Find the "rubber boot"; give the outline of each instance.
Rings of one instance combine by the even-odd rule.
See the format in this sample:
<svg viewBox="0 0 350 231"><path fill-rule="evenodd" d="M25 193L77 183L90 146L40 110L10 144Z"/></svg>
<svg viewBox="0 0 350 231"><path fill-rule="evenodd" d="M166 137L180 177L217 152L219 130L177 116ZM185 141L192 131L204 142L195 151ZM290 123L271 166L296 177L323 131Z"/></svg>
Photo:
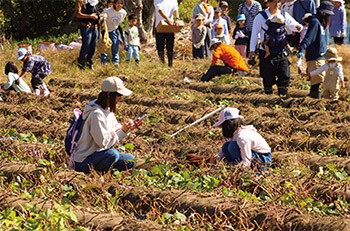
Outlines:
<svg viewBox="0 0 350 231"><path fill-rule="evenodd" d="M85 60L82 60L78 58L78 66L80 70L85 70Z"/></svg>
<svg viewBox="0 0 350 231"><path fill-rule="evenodd" d="M174 55L174 52L167 52L168 60L168 66L171 67L172 67Z"/></svg>
<svg viewBox="0 0 350 231"><path fill-rule="evenodd" d="M164 51L160 52L158 52L158 55L160 59L163 64L165 63Z"/></svg>
<svg viewBox="0 0 350 231"><path fill-rule="evenodd" d="M265 95L266 94L272 94L273 92L273 88L264 88Z"/></svg>
<svg viewBox="0 0 350 231"><path fill-rule="evenodd" d="M43 90L43 95L46 96L48 96L50 93L49 89L48 89L46 84L44 82L41 86L42 92Z"/></svg>
<svg viewBox="0 0 350 231"><path fill-rule="evenodd" d="M321 97L321 93L318 91L310 91L310 97L313 98L320 98Z"/></svg>
<svg viewBox="0 0 350 231"><path fill-rule="evenodd" d="M278 87L278 95L283 96L287 96L288 90L288 88L286 87Z"/></svg>

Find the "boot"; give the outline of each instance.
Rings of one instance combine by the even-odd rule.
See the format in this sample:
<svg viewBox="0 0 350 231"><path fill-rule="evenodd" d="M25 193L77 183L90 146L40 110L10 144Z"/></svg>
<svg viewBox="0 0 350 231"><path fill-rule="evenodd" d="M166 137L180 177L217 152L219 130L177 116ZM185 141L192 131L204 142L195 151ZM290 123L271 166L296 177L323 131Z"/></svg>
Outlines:
<svg viewBox="0 0 350 231"><path fill-rule="evenodd" d="M91 62L87 62L87 67L92 70L94 70L93 63Z"/></svg>
<svg viewBox="0 0 350 231"><path fill-rule="evenodd" d="M160 59L163 64L165 63L164 51L160 51L159 50L158 55Z"/></svg>
<svg viewBox="0 0 350 231"><path fill-rule="evenodd" d="M310 91L310 97L313 98L320 98L321 96L320 92L318 91Z"/></svg>
<svg viewBox="0 0 350 231"><path fill-rule="evenodd" d="M265 95L266 94L272 94L273 92L273 88L264 88Z"/></svg>
<svg viewBox="0 0 350 231"><path fill-rule="evenodd" d="M287 96L288 88L286 87L278 87L278 95L283 96Z"/></svg>
<svg viewBox="0 0 350 231"><path fill-rule="evenodd" d="M174 52L167 52L168 60L168 66L171 67L172 67L173 62Z"/></svg>
<svg viewBox="0 0 350 231"><path fill-rule="evenodd" d="M42 92L43 90L43 95L46 96L48 96L50 93L49 89L48 89L46 84L44 82L41 86Z"/></svg>
<svg viewBox="0 0 350 231"><path fill-rule="evenodd" d="M78 66L80 70L85 70L85 60L82 60L78 58Z"/></svg>

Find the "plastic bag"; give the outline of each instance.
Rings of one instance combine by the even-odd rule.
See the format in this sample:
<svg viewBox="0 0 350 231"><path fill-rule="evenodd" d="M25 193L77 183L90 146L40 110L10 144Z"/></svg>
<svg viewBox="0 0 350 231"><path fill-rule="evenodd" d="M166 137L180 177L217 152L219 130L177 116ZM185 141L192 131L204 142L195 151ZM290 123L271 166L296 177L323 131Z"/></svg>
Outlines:
<svg viewBox="0 0 350 231"><path fill-rule="evenodd" d="M297 62L298 72L300 74L306 73L306 68L302 57L300 58L299 58Z"/></svg>

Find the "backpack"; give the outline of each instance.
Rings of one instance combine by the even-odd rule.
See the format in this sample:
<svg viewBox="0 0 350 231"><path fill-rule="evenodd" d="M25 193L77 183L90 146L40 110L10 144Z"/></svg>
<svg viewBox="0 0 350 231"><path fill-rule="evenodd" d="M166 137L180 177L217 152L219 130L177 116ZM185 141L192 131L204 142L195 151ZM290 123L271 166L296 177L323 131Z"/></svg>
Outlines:
<svg viewBox="0 0 350 231"><path fill-rule="evenodd" d="M278 54L279 53L283 50L287 43L285 25L285 23L279 23L273 22L269 19L268 18L267 14L264 10L259 13L265 18L266 22L265 22L268 27L267 31L263 28L262 28L265 32L264 36L264 40L270 39L269 40L267 44L270 50L270 53L274 54ZM285 18L285 12L281 11L282 16Z"/></svg>
<svg viewBox="0 0 350 231"><path fill-rule="evenodd" d="M73 113L74 113L73 121L71 123L70 127L68 128L65 140L65 150L68 156L70 156L69 167L71 169L73 161L72 160L75 153L76 152L77 144L81 135L84 123L84 122L81 110L77 109L74 109Z"/></svg>

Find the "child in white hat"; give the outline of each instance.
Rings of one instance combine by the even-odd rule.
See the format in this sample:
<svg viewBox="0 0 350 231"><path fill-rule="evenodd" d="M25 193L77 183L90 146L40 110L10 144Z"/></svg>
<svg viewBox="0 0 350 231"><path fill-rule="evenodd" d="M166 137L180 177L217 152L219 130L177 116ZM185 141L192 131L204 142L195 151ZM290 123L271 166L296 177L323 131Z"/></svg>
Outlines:
<svg viewBox="0 0 350 231"><path fill-rule="evenodd" d="M245 125L243 118L239 113L239 109L229 107L220 112L219 116L219 120L212 127L222 127L223 136L229 140L224 143L220 151L217 155L217 158L220 160L224 159L230 163L235 164L246 166L257 167L257 165L261 165L260 171L263 171L267 165L271 163L272 154L271 153L271 149L264 138L262 137L252 125Z"/></svg>
<svg viewBox="0 0 350 231"><path fill-rule="evenodd" d="M345 88L342 66L339 62L342 61L342 57L338 57L338 53L336 48L329 48L325 54L324 57L327 61L328 62L310 73L306 73L306 76L311 77L319 74L323 72L326 72L323 84L324 91L323 89L322 96L325 98L336 100L338 100L339 84L341 88Z"/></svg>

